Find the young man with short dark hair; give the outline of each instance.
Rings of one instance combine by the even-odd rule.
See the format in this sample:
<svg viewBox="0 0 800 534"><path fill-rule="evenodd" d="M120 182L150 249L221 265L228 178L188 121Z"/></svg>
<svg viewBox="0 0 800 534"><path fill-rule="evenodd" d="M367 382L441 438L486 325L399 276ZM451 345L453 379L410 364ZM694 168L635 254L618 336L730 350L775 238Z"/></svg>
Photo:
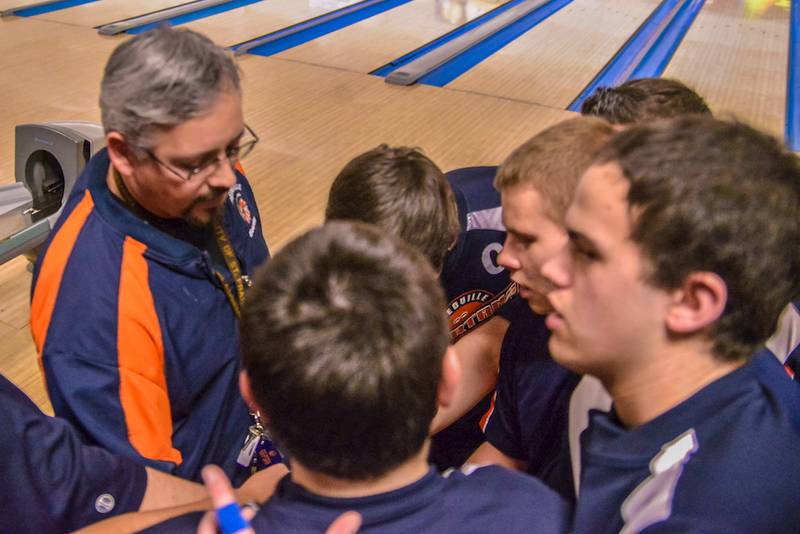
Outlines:
<svg viewBox="0 0 800 534"><path fill-rule="evenodd" d="M442 476L427 463L430 424L438 404L446 405L452 397L459 375L458 360L449 344L442 291L434 271L420 253L397 237L383 235L379 229L359 223L333 222L308 233L286 246L258 276L242 320L242 341L245 370L241 380L243 394L260 408L268 427L292 459L292 470L251 522L257 532L321 532L344 511L355 510L363 517L361 532L487 532L499 528L506 532L565 532L570 512L564 502L538 480L494 466ZM193 529L198 518L195 514L159 526L168 532Z"/></svg>
<svg viewBox="0 0 800 534"><path fill-rule="evenodd" d="M582 178L566 217L569 244L558 256L545 264L541 272L554 289L547 296L554 309L547 317L551 353L560 365L598 377L615 401L611 413L594 412L582 440L582 475L574 531L579 532L783 532L794 531L800 523L796 482L800 477L800 391L772 355L752 356L774 329L782 306L800 291L800 262L796 253L800 238L800 164L777 141L742 124L692 117L650 126L636 126L615 136Z"/></svg>
<svg viewBox="0 0 800 534"><path fill-rule="evenodd" d="M440 411L434 420L431 459L441 469L461 465L482 441L479 422L489 406L489 395L496 381L500 344L514 309L504 306L516 293L516 286L509 280L508 273L495 262L505 236L502 226L499 194L492 188L493 168L469 168L446 175L418 149L382 145L356 157L343 168L332 184L326 211L326 220L349 219L375 224L404 239L424 253L440 276L440 281L445 290L449 330L464 371L458 393L449 407Z"/></svg>
<svg viewBox="0 0 800 534"><path fill-rule="evenodd" d="M581 107L581 114L601 117L613 124L627 125L655 119L670 118L691 114L710 115L711 111L702 97L679 80L663 78L642 78L628 81L616 87L600 87L584 101Z"/></svg>

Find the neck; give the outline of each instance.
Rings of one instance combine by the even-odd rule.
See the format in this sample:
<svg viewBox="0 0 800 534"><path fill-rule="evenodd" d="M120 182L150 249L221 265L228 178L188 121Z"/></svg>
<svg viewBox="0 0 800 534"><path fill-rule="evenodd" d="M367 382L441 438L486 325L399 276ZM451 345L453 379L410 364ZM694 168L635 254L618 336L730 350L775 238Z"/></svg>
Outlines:
<svg viewBox="0 0 800 534"><path fill-rule="evenodd" d="M114 170L113 164L110 163L109 166L106 183L109 190L116 198L124 202L123 196L116 183L114 176Z"/></svg>
<svg viewBox="0 0 800 534"><path fill-rule="evenodd" d="M157 229L177 239L185 241L201 249L209 248L207 243L212 235L211 227L201 227L193 226L182 219L178 218L169 219L160 217L145 209L134 197L129 186L124 181L124 177L120 174L115 178L113 165L110 165L107 177L107 185L111 193L132 213L139 218L145 221Z"/></svg>
<svg viewBox="0 0 800 534"><path fill-rule="evenodd" d="M687 399L706 386L742 366L746 360L723 361L714 357L709 342L684 342L649 358L644 365L633 370L629 370L603 382L613 399L616 412L621 422L630 429L649 422Z"/></svg>
<svg viewBox="0 0 800 534"><path fill-rule="evenodd" d="M292 460L291 476L293 481L307 490L315 494L327 497L340 498L353 498L371 496L396 490L409 485L423 478L428 472L429 468L427 462L429 444L427 441L418 454L392 470L376 478L355 481L338 478L316 472L307 468L295 459Z"/></svg>

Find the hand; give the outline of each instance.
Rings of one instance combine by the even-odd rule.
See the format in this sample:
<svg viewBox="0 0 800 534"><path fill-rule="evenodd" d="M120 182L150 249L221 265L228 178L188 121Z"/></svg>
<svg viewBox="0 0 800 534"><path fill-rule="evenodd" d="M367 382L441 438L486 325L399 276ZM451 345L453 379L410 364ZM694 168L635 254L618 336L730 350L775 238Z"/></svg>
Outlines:
<svg viewBox="0 0 800 534"><path fill-rule="evenodd" d="M235 530L224 531L224 534L256 534L250 526L249 521L255 516L255 511L251 508L241 511L236 503L235 493L228 479L222 470L216 466L210 465L203 468L202 476L215 510L234 505L242 520L234 526ZM327 529L326 534L356 534L361 525L361 514L350 510L338 517ZM197 534L217 534L217 513L213 511L205 514L198 526Z"/></svg>
<svg viewBox="0 0 800 534"><path fill-rule="evenodd" d="M348 511L339 516L326 530L326 534L356 534L361 525L362 519L361 515L357 512L353 511Z"/></svg>
<svg viewBox="0 0 800 534"><path fill-rule="evenodd" d="M202 471L202 477L211 499L214 510L206 513L198 525L198 534L217 534L217 511L221 509L227 509L232 506L241 519L240 523L244 528L234 527L234 531L223 528L223 534L254 534L253 530L249 525L249 521L256 514L250 507L243 512L236 503L235 493L229 480L220 467L213 465L206 465Z"/></svg>

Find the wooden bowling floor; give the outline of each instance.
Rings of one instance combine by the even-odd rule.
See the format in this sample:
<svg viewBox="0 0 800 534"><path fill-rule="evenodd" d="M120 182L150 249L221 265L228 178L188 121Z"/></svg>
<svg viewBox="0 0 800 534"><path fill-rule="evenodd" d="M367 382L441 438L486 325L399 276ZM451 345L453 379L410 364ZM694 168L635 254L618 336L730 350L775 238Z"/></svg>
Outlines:
<svg viewBox="0 0 800 534"><path fill-rule="evenodd" d="M657 6L658 0L576 0L544 21L533 31L529 31L449 84L447 88L509 98L561 108L566 108L578 95Z"/></svg>
<svg viewBox="0 0 800 534"><path fill-rule="evenodd" d="M460 0L413 0L386 13L271 57L244 55L239 60L244 76L245 118L263 140L243 163L256 194L268 243L274 252L299 233L321 222L329 185L340 168L354 156L381 143L419 146L444 169L499 163L515 147L545 127L573 115L563 109L657 5L656 0L577 0L445 88L425 86L397 87L366 73L456 27L457 23L442 16ZM31 18L0 18L0 96L0 185L14 181L14 125L63 119L99 121L98 95L103 66L111 51L128 36L101 37L92 27L177 4L175 0L103 0ZM785 45L788 40L788 12L752 21L718 1L704 8L666 74L686 79L705 94L716 111L728 110L777 134L782 130L782 100L785 89ZM19 385L47 412L49 408L28 328L30 275L23 257L0 266L0 372ZM224 45L236 44L352 3L348 0L267 0L186 24ZM503 1L477 0L484 12ZM478 15L478 10L465 10L458 24ZM0 10L19 4L19 0L0 0Z"/></svg>

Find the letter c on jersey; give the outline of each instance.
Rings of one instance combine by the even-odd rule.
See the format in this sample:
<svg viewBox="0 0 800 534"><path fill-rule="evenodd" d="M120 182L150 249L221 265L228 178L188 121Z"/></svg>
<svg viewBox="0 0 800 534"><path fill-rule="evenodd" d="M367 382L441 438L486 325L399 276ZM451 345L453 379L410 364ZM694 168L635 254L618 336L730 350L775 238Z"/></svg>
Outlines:
<svg viewBox="0 0 800 534"><path fill-rule="evenodd" d="M493 275L501 273L505 268L498 266L492 256L494 252L494 259L501 252L502 246L500 243L494 242L485 247L482 253L482 262L485 269L488 273Z"/></svg>

